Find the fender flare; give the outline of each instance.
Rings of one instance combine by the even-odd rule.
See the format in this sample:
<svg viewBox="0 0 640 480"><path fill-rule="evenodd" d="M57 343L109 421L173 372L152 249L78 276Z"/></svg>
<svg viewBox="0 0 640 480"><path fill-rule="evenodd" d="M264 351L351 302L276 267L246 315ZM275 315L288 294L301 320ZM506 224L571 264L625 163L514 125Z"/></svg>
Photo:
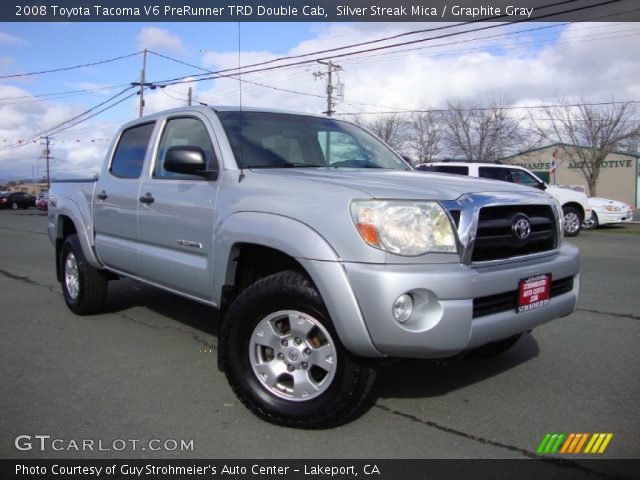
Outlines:
<svg viewBox="0 0 640 480"><path fill-rule="evenodd" d="M74 226L85 256L89 264L96 269L100 269L104 268L96 256L93 246L93 225L91 219L91 213L87 207L83 213L80 206L72 200L66 198L64 199L58 199L56 216L55 233L56 239L63 239L63 226L62 217L66 217L70 219Z"/></svg>
<svg viewBox="0 0 640 480"><path fill-rule="evenodd" d="M215 233L216 243L214 247L214 303L220 305L223 286L233 284L235 275L234 252L238 245L245 244L259 245L278 250L299 262L316 286L325 303L337 332L345 348L352 353L360 356L375 357L383 356L373 344L361 311L339 256L326 240L315 229L293 218L275 214L258 212L239 212L231 215L216 224Z"/></svg>

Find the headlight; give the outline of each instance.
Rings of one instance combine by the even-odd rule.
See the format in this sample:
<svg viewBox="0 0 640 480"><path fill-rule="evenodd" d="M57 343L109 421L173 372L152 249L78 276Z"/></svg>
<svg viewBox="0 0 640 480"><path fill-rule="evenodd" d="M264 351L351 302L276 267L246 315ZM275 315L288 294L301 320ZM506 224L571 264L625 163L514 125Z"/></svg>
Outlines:
<svg viewBox="0 0 640 480"><path fill-rule="evenodd" d="M610 212L618 212L623 210L623 209L617 206L611 205L606 205L604 209Z"/></svg>
<svg viewBox="0 0 640 480"><path fill-rule="evenodd" d="M564 228L563 224L564 220L564 216L563 209L561 204L555 197L551 197L558 219L559 237L559 245L564 233Z"/></svg>
<svg viewBox="0 0 640 480"><path fill-rule="evenodd" d="M418 256L430 252L457 253L456 238L450 220L443 208L437 202L421 201L392 201L374 200L372 201L354 201L351 205L351 214L357 229L364 240L371 246L396 254L404 256Z"/></svg>

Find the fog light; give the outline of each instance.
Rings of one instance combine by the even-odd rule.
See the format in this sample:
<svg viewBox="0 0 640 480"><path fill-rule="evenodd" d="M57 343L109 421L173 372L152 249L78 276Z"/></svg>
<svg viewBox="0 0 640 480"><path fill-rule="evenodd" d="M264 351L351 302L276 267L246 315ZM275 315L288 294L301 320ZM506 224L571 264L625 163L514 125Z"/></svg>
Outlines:
<svg viewBox="0 0 640 480"><path fill-rule="evenodd" d="M407 294L404 294L397 298L393 305L392 309L395 320L401 323L405 322L411 317L413 310L413 300L411 296Z"/></svg>

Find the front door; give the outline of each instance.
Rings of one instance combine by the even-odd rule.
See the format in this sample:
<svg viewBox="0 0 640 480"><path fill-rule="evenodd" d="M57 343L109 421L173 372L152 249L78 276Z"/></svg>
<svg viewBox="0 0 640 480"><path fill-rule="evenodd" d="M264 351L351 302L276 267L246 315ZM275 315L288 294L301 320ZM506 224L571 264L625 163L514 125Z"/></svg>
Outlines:
<svg viewBox="0 0 640 480"><path fill-rule="evenodd" d="M140 246L139 256L141 277L158 284L204 300L210 300L212 295L213 265L213 231L216 195L219 182L205 179L201 176L178 174L166 171L163 166L165 153L172 146L190 145L199 147L204 151L209 169L217 162L212 133L205 118L194 113L187 116L169 117L164 124L155 157L141 185L140 196L141 202L139 206Z"/></svg>

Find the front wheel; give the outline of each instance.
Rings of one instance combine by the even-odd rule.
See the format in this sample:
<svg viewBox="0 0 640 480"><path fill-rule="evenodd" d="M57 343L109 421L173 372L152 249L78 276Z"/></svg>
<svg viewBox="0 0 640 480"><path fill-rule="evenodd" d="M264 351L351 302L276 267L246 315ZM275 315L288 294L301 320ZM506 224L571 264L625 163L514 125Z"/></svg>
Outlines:
<svg viewBox="0 0 640 480"><path fill-rule="evenodd" d="M584 221L582 228L586 230L592 230L598 227L599 223L597 215L595 212L592 212L590 219Z"/></svg>
<svg viewBox="0 0 640 480"><path fill-rule="evenodd" d="M580 213L576 208L570 207L563 207L564 225L564 235L567 237L576 237L580 233L582 221L582 217Z"/></svg>
<svg viewBox="0 0 640 480"><path fill-rule="evenodd" d="M60 257L60 266L62 290L65 301L70 310L79 315L86 315L98 312L104 305L106 301L108 281L104 274L90 265L84 255L78 236L74 234L67 237L64 241Z"/></svg>
<svg viewBox="0 0 640 480"><path fill-rule="evenodd" d="M301 274L294 272L280 272L258 281L242 292L230 307L223 324L221 335L221 365L236 395L255 414L270 422L291 427L312 428L326 428L344 423L357 411L369 393L375 377L374 370L351 357L340 343L321 298L314 285Z"/></svg>
<svg viewBox="0 0 640 480"><path fill-rule="evenodd" d="M17 202L13 202L11 205L11 207L13 210L17 210L19 207L18 203Z"/></svg>

